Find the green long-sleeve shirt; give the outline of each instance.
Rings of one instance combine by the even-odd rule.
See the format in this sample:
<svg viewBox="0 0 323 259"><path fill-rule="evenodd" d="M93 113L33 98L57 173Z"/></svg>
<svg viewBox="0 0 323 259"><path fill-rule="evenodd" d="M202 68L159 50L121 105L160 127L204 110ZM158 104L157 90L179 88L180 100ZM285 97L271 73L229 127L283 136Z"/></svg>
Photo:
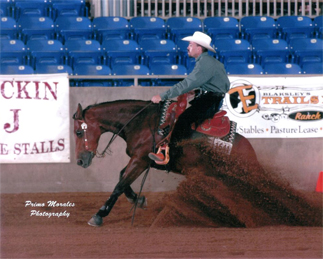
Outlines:
<svg viewBox="0 0 323 259"><path fill-rule="evenodd" d="M229 89L230 83L225 70L223 64L213 57L206 52L204 52L196 59L196 63L194 68L192 72L184 79L180 82L176 84L168 90L160 94L162 101L179 96L180 95L188 92L194 89L201 88L202 90L214 92L219 93L226 93Z"/></svg>

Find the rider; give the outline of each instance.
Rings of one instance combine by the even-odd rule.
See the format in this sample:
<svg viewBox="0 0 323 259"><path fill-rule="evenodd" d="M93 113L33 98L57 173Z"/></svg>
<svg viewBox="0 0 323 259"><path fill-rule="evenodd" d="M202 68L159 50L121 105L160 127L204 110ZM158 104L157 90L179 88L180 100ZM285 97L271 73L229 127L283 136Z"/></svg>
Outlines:
<svg viewBox="0 0 323 259"><path fill-rule="evenodd" d="M213 57L208 54L208 51L216 52L210 45L211 39L207 34L197 31L191 36L189 36L182 39L184 41L190 41L187 49L189 57L193 57L197 60L195 66L192 72L184 79L168 90L158 95L153 96L151 100L154 103L158 103L178 96L191 91L195 90L196 94L194 100L190 102L191 106L182 113L179 118L183 125L181 138L186 138L190 135L192 123L195 123L195 128L205 120L213 117L216 112L218 112L222 105L224 96L229 91L230 83L223 64ZM152 152L148 154L152 160L159 161L164 161L165 157L161 152L157 154Z"/></svg>

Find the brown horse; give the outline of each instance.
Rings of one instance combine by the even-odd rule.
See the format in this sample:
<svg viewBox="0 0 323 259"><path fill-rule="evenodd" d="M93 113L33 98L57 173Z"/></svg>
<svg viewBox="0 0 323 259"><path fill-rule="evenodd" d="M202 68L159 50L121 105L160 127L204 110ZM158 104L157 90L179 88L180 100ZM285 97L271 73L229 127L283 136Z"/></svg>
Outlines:
<svg viewBox="0 0 323 259"><path fill-rule="evenodd" d="M90 106L83 110L80 103L73 117L74 121L74 132L76 143L75 151L78 165L86 168L90 166L93 158L96 154L99 141L101 135L106 132L111 132L118 135L125 140L127 145L126 152L130 159L127 165L120 173L120 178L110 197L88 223L93 226L99 226L104 222L102 218L107 216L113 207L119 196L124 193L130 202L134 203L136 202L141 206L145 206L145 197L138 198L130 186L143 172L151 166L155 168L165 169L165 166L158 165L151 161L148 156L149 152L154 151L155 144L163 139L157 132L160 113L160 106L147 101L133 100L121 100L110 102L102 103ZM181 121L179 117L174 129L170 145L170 160L166 168L171 172L182 174L183 167L188 168L207 163L202 154L189 147L175 145L181 140ZM247 162L258 164L256 155L250 143L242 136L236 133L232 148L231 155L235 155ZM196 138L202 141L208 139L205 135L192 131L192 137L187 141L196 141Z"/></svg>

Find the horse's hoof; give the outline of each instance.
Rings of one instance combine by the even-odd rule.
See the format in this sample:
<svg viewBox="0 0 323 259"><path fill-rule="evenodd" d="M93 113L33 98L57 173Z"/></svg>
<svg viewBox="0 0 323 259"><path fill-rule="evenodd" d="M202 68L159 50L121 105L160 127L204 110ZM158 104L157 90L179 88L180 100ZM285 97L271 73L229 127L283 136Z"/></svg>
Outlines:
<svg viewBox="0 0 323 259"><path fill-rule="evenodd" d="M89 225L91 226L98 227L102 225L103 221L102 217L98 216L99 215L94 215L88 222Z"/></svg>
<svg viewBox="0 0 323 259"><path fill-rule="evenodd" d="M144 209L146 209L148 205L147 204L147 198L145 196L141 196L140 198L139 196L138 203L139 208Z"/></svg>

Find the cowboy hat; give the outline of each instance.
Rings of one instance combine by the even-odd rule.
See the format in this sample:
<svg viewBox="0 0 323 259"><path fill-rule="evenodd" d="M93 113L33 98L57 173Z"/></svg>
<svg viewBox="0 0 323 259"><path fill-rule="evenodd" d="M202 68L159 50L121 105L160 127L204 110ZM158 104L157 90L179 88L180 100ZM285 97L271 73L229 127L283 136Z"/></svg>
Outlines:
<svg viewBox="0 0 323 259"><path fill-rule="evenodd" d="M211 42L211 37L210 37L206 34L199 31L197 31L192 35L194 36L188 36L183 38L182 40L185 41L190 41L194 42L198 44L215 53L216 51L210 46Z"/></svg>

